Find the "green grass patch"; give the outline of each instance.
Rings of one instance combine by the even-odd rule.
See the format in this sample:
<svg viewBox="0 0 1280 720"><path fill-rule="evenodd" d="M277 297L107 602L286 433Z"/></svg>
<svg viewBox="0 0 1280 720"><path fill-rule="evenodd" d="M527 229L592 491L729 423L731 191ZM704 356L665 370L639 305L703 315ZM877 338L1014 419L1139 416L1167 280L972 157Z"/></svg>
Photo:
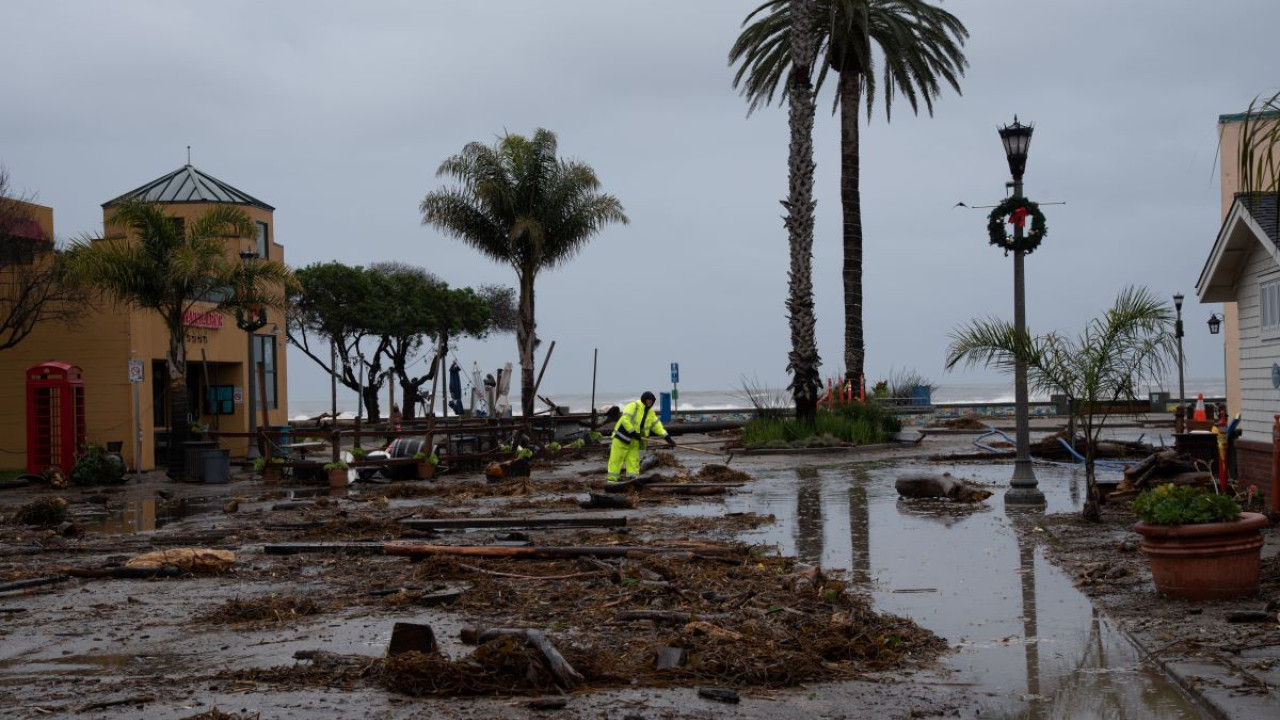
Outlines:
<svg viewBox="0 0 1280 720"><path fill-rule="evenodd" d="M876 404L854 403L834 410L820 409L813 423L802 423L792 418L758 417L745 424L742 441L746 447L759 449L825 447L848 445L864 445L888 442L893 434L901 430L901 422L891 413Z"/></svg>

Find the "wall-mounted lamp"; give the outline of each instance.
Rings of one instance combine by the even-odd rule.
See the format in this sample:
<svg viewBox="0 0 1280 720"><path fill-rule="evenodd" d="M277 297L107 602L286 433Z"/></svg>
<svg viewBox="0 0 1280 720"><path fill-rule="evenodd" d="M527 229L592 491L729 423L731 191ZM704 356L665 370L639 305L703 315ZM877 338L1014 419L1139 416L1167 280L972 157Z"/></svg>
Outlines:
<svg viewBox="0 0 1280 720"><path fill-rule="evenodd" d="M1211 315L1207 322L1209 328L1210 334L1215 335L1219 334L1221 326L1221 320L1216 314L1211 314Z"/></svg>

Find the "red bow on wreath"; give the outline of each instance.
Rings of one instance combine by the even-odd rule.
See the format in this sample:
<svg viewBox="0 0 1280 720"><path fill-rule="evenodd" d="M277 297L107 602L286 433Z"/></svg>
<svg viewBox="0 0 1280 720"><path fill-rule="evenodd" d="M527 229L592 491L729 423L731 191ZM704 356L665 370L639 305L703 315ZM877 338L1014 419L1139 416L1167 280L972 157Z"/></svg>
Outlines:
<svg viewBox="0 0 1280 720"><path fill-rule="evenodd" d="M1014 208L1010 214L1008 222L1020 228L1025 227L1025 222L1029 213L1025 206Z"/></svg>

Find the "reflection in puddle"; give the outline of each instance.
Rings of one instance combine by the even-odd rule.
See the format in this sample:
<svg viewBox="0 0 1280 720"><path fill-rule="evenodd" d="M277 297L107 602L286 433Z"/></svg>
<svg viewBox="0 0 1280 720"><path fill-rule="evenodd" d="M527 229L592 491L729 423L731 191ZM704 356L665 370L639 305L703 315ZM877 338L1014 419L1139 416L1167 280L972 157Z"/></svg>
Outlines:
<svg viewBox="0 0 1280 720"><path fill-rule="evenodd" d="M220 504L225 498L190 498L177 500L159 501L152 499L126 501L122 507L115 509L103 516L87 520L83 523L86 529L107 534L124 534L153 531L175 520L213 512L220 509Z"/></svg>
<svg viewBox="0 0 1280 720"><path fill-rule="evenodd" d="M1007 465L950 467L907 462L871 467L805 469L758 475L752 493L730 496L723 507L686 508L685 512L751 512L776 515L777 523L743 533L744 541L778 546L780 552L829 569L847 570L857 579L866 580L878 610L912 618L947 639L956 651L944 661L958 683L972 683L978 696L985 699L983 717L1030 718L1200 718L1200 712L1154 669L1143 664L1135 647L1093 609L1088 599L1072 586L1069 577L1046 561L1017 512L1006 511L1001 500L1011 472ZM931 501L901 501L893 487L896 478L905 474L946 472L997 486L995 495L982 504L967 506ZM1036 472L1050 512L1065 512L1079 507L1083 477L1075 468L1037 465Z"/></svg>

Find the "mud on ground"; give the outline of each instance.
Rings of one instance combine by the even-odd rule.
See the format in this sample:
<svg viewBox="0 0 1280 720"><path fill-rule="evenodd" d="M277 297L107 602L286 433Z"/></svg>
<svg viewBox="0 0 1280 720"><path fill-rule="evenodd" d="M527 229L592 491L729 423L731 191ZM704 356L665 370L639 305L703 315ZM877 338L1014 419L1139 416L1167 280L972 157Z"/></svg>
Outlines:
<svg viewBox="0 0 1280 720"><path fill-rule="evenodd" d="M517 515L534 517L616 515L616 511L580 511L576 504L603 471L599 456L537 465L532 479L487 483L480 472L353 490L282 490L246 477L222 487L181 485L154 476L112 489L23 490L0 495L0 515L7 520L33 499L66 497L68 520L52 527L0 523L0 586L26 585L0 594L0 717L288 718L293 717L530 717L532 698L552 695L562 718L795 717L925 717L951 714L969 706L961 688L947 687L929 669L946 644L908 619L876 614L859 588L763 549L738 545L736 533L773 521L771 517L681 514L682 505L716 503L715 497L641 494L626 527L424 531L405 529L402 520ZM373 544L411 541L428 545L662 547L675 551L634 557L522 560L481 557L431 557L417 562L378 554L325 553L267 554L263 548L288 543ZM224 572L149 579L111 577L128 559L156 548L205 547L234 551L236 562ZM464 627L541 629L584 680L572 685L551 674L545 656L509 638L474 647L460 640ZM430 625L440 651L384 659L392 628L397 621ZM728 469L692 461L672 482L745 481L750 489L752 463L773 461L738 460ZM120 532L113 523L124 513L139 521L175 515L158 531ZM688 659L672 669L654 669L662 649Z"/></svg>

